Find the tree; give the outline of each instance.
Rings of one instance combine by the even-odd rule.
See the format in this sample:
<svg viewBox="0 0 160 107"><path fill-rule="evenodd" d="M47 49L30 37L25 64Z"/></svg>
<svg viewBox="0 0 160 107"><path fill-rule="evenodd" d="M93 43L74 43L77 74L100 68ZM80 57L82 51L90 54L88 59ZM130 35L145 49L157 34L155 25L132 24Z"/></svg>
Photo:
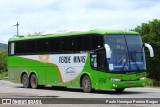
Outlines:
<svg viewBox="0 0 160 107"><path fill-rule="evenodd" d="M7 56L7 51L0 53L0 72L7 71L7 58L8 54Z"/></svg>
<svg viewBox="0 0 160 107"><path fill-rule="evenodd" d="M156 80L160 80L160 21L159 19L155 19L151 21L150 21L147 23L143 23L139 26L138 26L134 29L132 30L139 32L142 37L142 39L144 43L148 43L151 44L154 50L154 58L150 58L149 55L149 51L146 51L146 55L147 67L148 68L147 72L149 73L148 77Z"/></svg>

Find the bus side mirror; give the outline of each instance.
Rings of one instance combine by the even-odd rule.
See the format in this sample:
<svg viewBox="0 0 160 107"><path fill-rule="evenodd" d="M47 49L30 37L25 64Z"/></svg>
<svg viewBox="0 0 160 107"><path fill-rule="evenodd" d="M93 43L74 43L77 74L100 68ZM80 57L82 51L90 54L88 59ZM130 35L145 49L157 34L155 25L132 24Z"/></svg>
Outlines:
<svg viewBox="0 0 160 107"><path fill-rule="evenodd" d="M144 43L144 46L148 48L150 53L150 57L154 57L154 53L153 49L151 45L147 43Z"/></svg>
<svg viewBox="0 0 160 107"><path fill-rule="evenodd" d="M111 57L111 53L110 46L108 44L104 44L104 45L106 52L106 58L110 59Z"/></svg>

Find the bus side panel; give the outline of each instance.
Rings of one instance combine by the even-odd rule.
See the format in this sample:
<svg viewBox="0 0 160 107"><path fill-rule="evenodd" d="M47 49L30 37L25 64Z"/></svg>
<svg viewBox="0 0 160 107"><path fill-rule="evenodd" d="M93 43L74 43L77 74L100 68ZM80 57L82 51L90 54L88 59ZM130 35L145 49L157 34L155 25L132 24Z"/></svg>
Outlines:
<svg viewBox="0 0 160 107"><path fill-rule="evenodd" d="M22 70L20 66L19 68L21 61L20 60L13 56L8 56L8 66L9 80L16 83L20 83L21 81L20 80L21 74L21 70Z"/></svg>
<svg viewBox="0 0 160 107"><path fill-rule="evenodd" d="M46 84L49 85L56 85L62 83L62 80L59 73L58 69L55 65L51 64L49 64L45 67L45 71L46 77L45 76L46 80Z"/></svg>
<svg viewBox="0 0 160 107"><path fill-rule="evenodd" d="M16 56L9 56L8 64L9 72L9 76L10 80L14 82L19 83L21 82L21 76L22 72L26 72L28 75L29 73L28 77L29 75L30 77L30 73L35 73L37 75L38 79L38 82L41 86L41 84L45 84L45 67L46 65L40 62L39 62L32 60L24 58L23 58Z"/></svg>
<svg viewBox="0 0 160 107"><path fill-rule="evenodd" d="M83 82L81 80L84 75L88 75L90 77L92 84L92 88L98 88L98 72L100 71L93 70L90 66L90 55L89 53L86 60L86 64L85 62L84 66L78 66L79 68L83 68L81 72L78 76L78 77L68 82L66 82L62 84L60 84L61 86L76 87L80 87L80 83ZM74 68L78 68L77 67L73 65ZM70 77L67 75L65 76L68 78ZM73 75L69 75L71 76Z"/></svg>
<svg viewBox="0 0 160 107"><path fill-rule="evenodd" d="M95 72L90 68L90 57L89 54L88 56L88 58L86 53L84 54L71 54L51 55L49 56L49 60L44 62L41 57L40 59L39 56L41 55L33 55L15 56L10 56L9 63L10 63L9 66L11 78L12 79L16 80L16 82L20 82L20 80L22 72L27 72L29 75L29 77L31 73L35 73L37 76L39 85L49 85L68 86L79 87L80 85L80 74L84 72L92 73L91 74L91 78L93 81L94 84L95 79L96 78L92 77L93 75L97 76L97 73L93 73ZM71 59L71 63L59 63L59 57L63 57L63 56L72 58ZM82 59L77 59L77 58L81 58ZM46 56L45 54L44 57ZM17 75L14 75L15 74Z"/></svg>

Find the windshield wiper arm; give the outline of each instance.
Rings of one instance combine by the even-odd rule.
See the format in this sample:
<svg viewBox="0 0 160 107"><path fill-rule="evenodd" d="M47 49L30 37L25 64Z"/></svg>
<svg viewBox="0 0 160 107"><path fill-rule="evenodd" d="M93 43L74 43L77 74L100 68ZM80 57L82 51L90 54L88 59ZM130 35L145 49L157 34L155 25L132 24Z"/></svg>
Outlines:
<svg viewBox="0 0 160 107"><path fill-rule="evenodd" d="M127 61L126 61L121 69L121 72L123 72L125 67L127 63Z"/></svg>
<svg viewBox="0 0 160 107"><path fill-rule="evenodd" d="M131 54L131 58L132 62L134 62L139 73L140 69L136 61L133 60L132 53Z"/></svg>

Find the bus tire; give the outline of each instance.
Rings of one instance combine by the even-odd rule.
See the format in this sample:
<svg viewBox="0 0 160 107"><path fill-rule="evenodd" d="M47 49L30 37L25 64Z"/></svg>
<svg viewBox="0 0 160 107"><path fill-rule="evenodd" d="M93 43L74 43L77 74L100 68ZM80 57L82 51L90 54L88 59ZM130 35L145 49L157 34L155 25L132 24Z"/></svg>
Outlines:
<svg viewBox="0 0 160 107"><path fill-rule="evenodd" d="M29 88L30 86L30 84L29 79L27 74L25 74L27 73L23 74L21 79L22 81L23 87L25 88Z"/></svg>
<svg viewBox="0 0 160 107"><path fill-rule="evenodd" d="M84 92L86 93L90 93L92 90L92 86L90 77L87 75L85 75L82 80L82 87Z"/></svg>
<svg viewBox="0 0 160 107"><path fill-rule="evenodd" d="M30 83L32 88L34 89L38 88L38 80L36 75L34 74L32 74L30 78Z"/></svg>
<svg viewBox="0 0 160 107"><path fill-rule="evenodd" d="M118 93L122 93L123 92L125 88L118 88L120 89L116 89L114 90Z"/></svg>

